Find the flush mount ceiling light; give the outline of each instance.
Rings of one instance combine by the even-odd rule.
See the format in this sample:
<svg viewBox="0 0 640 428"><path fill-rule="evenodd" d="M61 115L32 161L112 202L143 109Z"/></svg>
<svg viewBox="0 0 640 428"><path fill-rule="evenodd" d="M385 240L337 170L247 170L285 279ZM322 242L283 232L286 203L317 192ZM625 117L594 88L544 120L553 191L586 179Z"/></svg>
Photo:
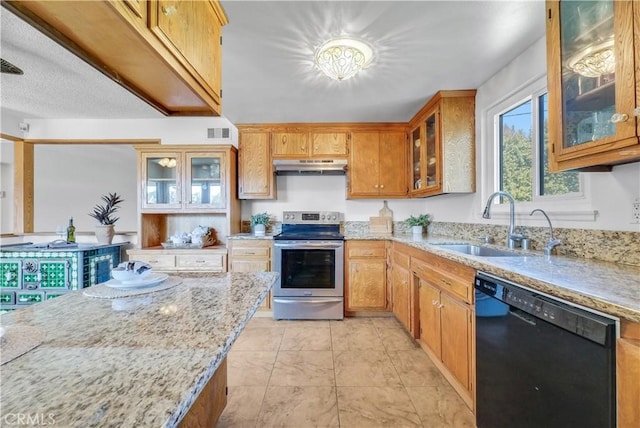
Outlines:
<svg viewBox="0 0 640 428"><path fill-rule="evenodd" d="M590 46L577 53L569 59L568 64L569 68L580 75L587 77L599 77L605 74L609 74L615 72L615 64L614 41L610 40L606 42L595 46Z"/></svg>
<svg viewBox="0 0 640 428"><path fill-rule="evenodd" d="M351 38L343 37L330 40L326 42L317 50L315 55L316 63L320 70L332 79L339 80L347 80L369 65L372 59L373 53L372 48L364 42Z"/></svg>

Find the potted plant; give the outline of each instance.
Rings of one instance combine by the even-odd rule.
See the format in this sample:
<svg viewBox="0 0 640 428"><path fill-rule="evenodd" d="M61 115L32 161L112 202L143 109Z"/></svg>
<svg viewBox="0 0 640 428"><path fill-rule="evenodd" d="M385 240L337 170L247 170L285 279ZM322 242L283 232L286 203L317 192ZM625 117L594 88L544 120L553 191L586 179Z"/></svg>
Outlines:
<svg viewBox="0 0 640 428"><path fill-rule="evenodd" d="M411 227L413 235L422 235L424 227L428 226L430 222L430 214L421 214L417 216L412 215L405 220L405 224Z"/></svg>
<svg viewBox="0 0 640 428"><path fill-rule="evenodd" d="M270 224L270 215L266 212L262 212L264 213L259 213L252 215L250 219L250 223L254 231L254 235L259 236L264 236L266 231L266 227Z"/></svg>
<svg viewBox="0 0 640 428"><path fill-rule="evenodd" d="M119 209L118 205L123 201L120 196L115 193L110 193L101 197L105 204L103 205L98 204L93 207L93 212L88 214L97 220L99 224L96 227L96 237L99 243L111 244L115 232L114 229L114 225L120 217L112 217Z"/></svg>

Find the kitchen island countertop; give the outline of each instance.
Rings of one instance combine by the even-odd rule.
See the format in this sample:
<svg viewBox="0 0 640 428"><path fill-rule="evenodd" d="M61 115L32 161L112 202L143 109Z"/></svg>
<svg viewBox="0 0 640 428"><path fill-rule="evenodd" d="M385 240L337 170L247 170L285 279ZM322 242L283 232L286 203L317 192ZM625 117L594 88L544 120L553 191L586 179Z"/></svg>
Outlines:
<svg viewBox="0 0 640 428"><path fill-rule="evenodd" d="M171 427L177 425L226 356L231 346L268 292L277 278L276 272L240 273L198 274L183 278L183 283L165 291L112 300L87 298L79 291L0 316L1 325L7 329L16 325L36 327L44 334L44 340L40 346L1 366L2 387L0 401L3 415L27 415L67 427L135 426L140 427Z"/></svg>
<svg viewBox="0 0 640 428"><path fill-rule="evenodd" d="M452 243L479 243L453 237L433 235L414 236L410 234L385 236L355 233L346 235L344 239L371 240L388 240L408 245L463 264L476 269L530 288L604 313L636 322L640 322L640 267L593 260L559 256L545 257L541 252L527 251L518 251L525 257L482 257L469 255L441 248L437 244ZM492 245L492 247L504 249L503 247Z"/></svg>

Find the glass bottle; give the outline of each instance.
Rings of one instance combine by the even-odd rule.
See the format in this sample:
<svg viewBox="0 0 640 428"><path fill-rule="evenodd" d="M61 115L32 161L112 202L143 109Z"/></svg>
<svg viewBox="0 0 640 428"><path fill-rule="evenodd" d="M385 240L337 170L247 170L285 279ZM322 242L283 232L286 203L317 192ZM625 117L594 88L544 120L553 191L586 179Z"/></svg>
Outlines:
<svg viewBox="0 0 640 428"><path fill-rule="evenodd" d="M73 224L73 218L71 217L69 221L69 224L67 228L67 242L71 243L75 243L76 242L75 235L75 227Z"/></svg>

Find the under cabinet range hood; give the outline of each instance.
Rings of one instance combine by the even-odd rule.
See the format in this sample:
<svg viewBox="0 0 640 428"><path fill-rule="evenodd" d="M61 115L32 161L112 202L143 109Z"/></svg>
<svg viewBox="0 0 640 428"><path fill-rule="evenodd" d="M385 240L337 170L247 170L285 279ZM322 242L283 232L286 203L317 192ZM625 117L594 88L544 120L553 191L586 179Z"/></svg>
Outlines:
<svg viewBox="0 0 640 428"><path fill-rule="evenodd" d="M276 175L345 175L347 164L347 159L336 159L332 160L318 159L304 159L286 160L278 159L273 161L274 169Z"/></svg>

